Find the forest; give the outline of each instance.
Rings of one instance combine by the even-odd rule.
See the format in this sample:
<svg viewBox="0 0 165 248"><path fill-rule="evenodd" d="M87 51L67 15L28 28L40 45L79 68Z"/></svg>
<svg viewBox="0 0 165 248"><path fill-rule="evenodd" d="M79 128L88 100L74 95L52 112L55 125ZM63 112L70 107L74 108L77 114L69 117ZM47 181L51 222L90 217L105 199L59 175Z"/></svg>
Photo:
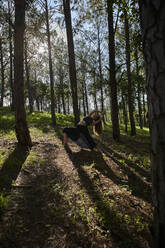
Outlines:
<svg viewBox="0 0 165 248"><path fill-rule="evenodd" d="M164 248L165 220L165 136L164 132L165 116L165 35L165 5L164 1L144 0L29 0L2 0L0 4L0 248L100 248ZM96 147L87 149L70 137L66 146L64 138L64 128L74 127L77 131L80 126L87 130ZM84 117L92 118L92 126L100 122L104 131L98 136L86 122ZM95 117L91 114L93 110L101 114ZM78 137L88 140L81 131Z"/></svg>

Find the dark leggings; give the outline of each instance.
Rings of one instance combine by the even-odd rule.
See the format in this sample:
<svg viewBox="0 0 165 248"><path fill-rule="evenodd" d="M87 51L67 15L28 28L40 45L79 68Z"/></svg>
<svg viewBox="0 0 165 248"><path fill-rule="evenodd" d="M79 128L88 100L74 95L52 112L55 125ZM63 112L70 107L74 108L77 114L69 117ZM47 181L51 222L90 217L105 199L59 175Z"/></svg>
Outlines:
<svg viewBox="0 0 165 248"><path fill-rule="evenodd" d="M77 126L77 127L80 133L82 133L84 135L88 142L91 147L92 148L93 148L97 145L96 144L91 136L87 127L86 126L78 125Z"/></svg>

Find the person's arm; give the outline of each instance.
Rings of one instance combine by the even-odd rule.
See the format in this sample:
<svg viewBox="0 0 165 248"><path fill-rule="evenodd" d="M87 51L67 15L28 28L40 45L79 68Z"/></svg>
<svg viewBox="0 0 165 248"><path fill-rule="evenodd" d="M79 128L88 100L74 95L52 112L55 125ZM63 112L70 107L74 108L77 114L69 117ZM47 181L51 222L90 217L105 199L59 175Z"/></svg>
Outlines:
<svg viewBox="0 0 165 248"><path fill-rule="evenodd" d="M98 123L104 119L104 117L105 111L102 112L98 111L102 114L101 115L100 117L97 121L93 120L92 125L94 126Z"/></svg>
<svg viewBox="0 0 165 248"><path fill-rule="evenodd" d="M92 115L92 114L96 113L94 112L101 113L99 110L96 109L92 111L89 113L90 118Z"/></svg>

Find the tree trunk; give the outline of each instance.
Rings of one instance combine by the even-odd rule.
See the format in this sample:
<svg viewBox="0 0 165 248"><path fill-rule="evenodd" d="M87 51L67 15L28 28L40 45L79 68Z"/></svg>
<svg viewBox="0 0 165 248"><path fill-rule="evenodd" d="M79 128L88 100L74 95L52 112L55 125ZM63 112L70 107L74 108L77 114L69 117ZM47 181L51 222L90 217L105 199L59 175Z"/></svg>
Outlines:
<svg viewBox="0 0 165 248"><path fill-rule="evenodd" d="M111 104L110 102L111 110L111 115L113 131L113 136L114 140L119 141L120 139L120 130L119 125L118 110L117 91L116 73L115 62L115 45L114 36L113 17L113 1L109 0L107 0L108 14L108 21L109 39L109 61L110 75L109 82L110 92Z"/></svg>
<svg viewBox="0 0 165 248"><path fill-rule="evenodd" d="M125 132L127 133L128 131L128 126L127 128L128 122L127 109L127 105L125 99L124 100L124 96L122 93L122 98L123 112L123 116L125 128Z"/></svg>
<svg viewBox="0 0 165 248"><path fill-rule="evenodd" d="M48 46L49 62L49 67L50 81L50 85L51 101L51 112L52 124L54 128L56 125L55 107L55 103L54 88L54 78L52 65L52 61L51 46L50 35L49 20L49 16L48 5L47 0L45 0L45 4L46 18L46 22L47 38Z"/></svg>
<svg viewBox="0 0 165 248"><path fill-rule="evenodd" d="M103 82L102 67L101 55L101 51L100 36L100 27L98 21L98 14L97 16L97 21L96 19L97 25L97 33L98 49L98 55L99 71L99 82L101 97L101 110L103 113L104 109L104 103L103 88L102 84Z"/></svg>
<svg viewBox="0 0 165 248"><path fill-rule="evenodd" d="M94 83L93 82L94 86L94 103L95 109L98 109L97 100L97 96L96 83L96 75L95 71L93 71L93 75Z"/></svg>
<svg viewBox="0 0 165 248"><path fill-rule="evenodd" d="M154 208L154 224L153 247L156 248L161 248L165 247L165 178L165 109L165 44L165 1L162 0L158 1L140 1L140 6L141 20L143 36L143 43L144 53L147 70L147 89L149 114L149 122L151 137L151 157L152 177L152 181L153 185L152 192Z"/></svg>
<svg viewBox="0 0 165 248"><path fill-rule="evenodd" d="M68 45L69 61L69 68L70 82L72 95L73 105L73 110L75 118L75 125L79 122L80 118L80 116L78 106L77 86L76 68L75 61L75 59L74 46L72 28L71 15L70 4L70 0L63 0L64 13L65 17L66 28Z"/></svg>
<svg viewBox="0 0 165 248"><path fill-rule="evenodd" d="M127 70L128 88L128 98L129 116L131 128L131 136L136 135L136 131L134 117L134 109L133 102L132 85L131 75L130 58L130 46L129 29L129 24L127 15L126 8L124 8L124 22L125 30L126 46L125 51L126 49L126 62Z"/></svg>
<svg viewBox="0 0 165 248"><path fill-rule="evenodd" d="M27 45L27 41L25 37L25 64L26 78L27 86L28 94L29 106L29 110L31 114L33 111L33 99L32 95L33 97L32 89L30 81L30 77L29 73L30 75L29 68L28 60L27 49L28 51Z"/></svg>
<svg viewBox="0 0 165 248"><path fill-rule="evenodd" d="M83 103L82 101L83 109L83 114L85 117L87 113L86 98L86 90L85 92L86 88L85 90L86 86L86 74L85 76L86 68L85 63L83 59L82 58L81 65L82 77L81 81L82 85L82 97Z"/></svg>
<svg viewBox="0 0 165 248"><path fill-rule="evenodd" d="M4 99L4 86L5 82L4 73L4 68L3 53L2 44L2 40L0 37L0 57L1 71L1 94L0 98L1 96L0 101L0 107L3 107Z"/></svg>
<svg viewBox="0 0 165 248"><path fill-rule="evenodd" d="M141 85L140 81L138 79L137 91L138 108L139 120L139 125L142 130L143 128L142 113L141 97L141 89L140 85ZM136 66L136 71L137 79L139 75L139 70L138 55L138 51L136 46L135 51L135 52L134 56L135 54Z"/></svg>
<svg viewBox="0 0 165 248"><path fill-rule="evenodd" d="M25 19L25 0L19 1L19 2L15 0L15 23L14 44L14 87L15 109L15 117L16 127L15 125L17 139L19 143L25 146L32 146L32 144L26 120L26 114L24 104L24 86L23 67L23 63L24 45L24 41Z"/></svg>
<svg viewBox="0 0 165 248"><path fill-rule="evenodd" d="M70 114L70 93L68 91L67 98L67 113Z"/></svg>
<svg viewBox="0 0 165 248"><path fill-rule="evenodd" d="M88 99L87 88L86 81L84 82L85 84L84 88L85 86L85 95L86 109L88 115L89 113Z"/></svg>
<svg viewBox="0 0 165 248"><path fill-rule="evenodd" d="M64 84L64 72L62 66L60 66L59 73L60 82L61 90L62 105L63 107L63 114L66 114L66 104L65 99Z"/></svg>
<svg viewBox="0 0 165 248"><path fill-rule="evenodd" d="M145 104L146 106L145 99L145 95L143 91L143 124L146 128L147 124L146 117L146 107Z"/></svg>
<svg viewBox="0 0 165 248"><path fill-rule="evenodd" d="M8 28L9 32L9 44L10 60L10 80L9 78L10 83L10 87L11 93L10 92L11 98L11 104L10 102L11 107L11 111L14 111L14 91L13 86L14 88L13 83L13 50L12 37L12 33L10 21L11 15L11 9L10 4L12 3L8 2L8 19L9 17L8 21L9 29Z"/></svg>

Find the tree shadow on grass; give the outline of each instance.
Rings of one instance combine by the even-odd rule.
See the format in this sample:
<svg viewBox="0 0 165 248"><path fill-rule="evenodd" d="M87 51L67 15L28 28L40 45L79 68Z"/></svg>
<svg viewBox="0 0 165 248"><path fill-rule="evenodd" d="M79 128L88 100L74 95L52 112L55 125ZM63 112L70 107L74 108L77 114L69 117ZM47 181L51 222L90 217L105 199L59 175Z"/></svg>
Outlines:
<svg viewBox="0 0 165 248"><path fill-rule="evenodd" d="M101 151L105 153L107 157L110 157L123 172L124 174L128 176L128 182L123 185L128 184L129 188L132 192L133 195L142 199L147 202L152 203L151 194L151 186L144 181L141 177L141 176L145 177L149 180L149 175L146 171L132 163L127 159L124 158L120 155L108 147L104 145L100 140L99 142L99 147ZM113 171L105 162L102 156L102 153L93 151L91 152L83 150L77 153L73 153L70 149L70 158L73 157L74 159L74 163L82 166L84 164L90 164L94 162L96 162L95 168L99 171L105 176L114 181L115 184L120 185L122 186L123 184L122 178L118 177ZM62 140L63 135L61 131L60 133L59 130L56 130L56 133L61 140ZM138 175L129 168L131 167L135 170L140 174L140 176ZM121 161L121 159L125 161L126 165L118 161L120 159ZM83 158L83 161L80 161L81 158Z"/></svg>
<svg viewBox="0 0 165 248"><path fill-rule="evenodd" d="M135 164L126 159L116 152L110 148L106 146L101 142L99 142L101 151L105 153L107 157L110 157L128 177L128 183L129 187L132 191L132 194L150 203L152 202L151 197L151 186L142 179L142 176L145 177L150 181L150 176L146 171L139 167ZM122 160L126 163L119 162L119 160ZM139 174L138 176L136 173L137 171ZM133 171L134 169L135 171L135 172Z"/></svg>
<svg viewBox="0 0 165 248"><path fill-rule="evenodd" d="M0 247L7 248L13 248L32 247L30 248L40 247L44 248L53 247L64 248L62 247L76 248L80 246L85 248L92 247L92 245L87 235L84 235L89 232L87 224L80 220L80 223L72 221L72 216L70 216L71 208L69 204L69 200L64 195L66 185L65 176L56 166L56 164L51 164L50 156L54 154L56 148L50 144L49 147L49 152L44 150L48 147L46 142L40 148L40 154L44 155L45 160L44 164L31 164L26 165L27 171L21 170L19 177L21 178L19 187L14 187L12 193L12 198L10 204L9 211L8 209L9 214L5 216L2 231L0 227L0 234L4 234L0 238ZM22 185L27 185L30 187L23 187Z"/></svg>
<svg viewBox="0 0 165 248"><path fill-rule="evenodd" d="M94 152L94 156L93 155L91 160L90 156L88 151L81 151L77 153L73 153L69 147L65 145L65 149L74 166L77 170L82 185L86 190L86 191L93 202L97 210L96 210L102 221L97 225L100 225L102 229L106 231L110 231L112 238L117 245L121 248L126 247L132 247L130 248L136 247L136 248L140 247L140 245L137 239L135 238L128 232L127 227L124 223L121 223L121 221L117 215L116 211L113 210L115 209L110 209L108 205L103 200L101 196L94 185L86 172L83 168L84 163L88 162L89 163L93 162L94 157L95 159L94 162L96 162L95 168L99 170L104 174L105 171L106 171L105 175L117 183L119 183L120 179L116 177L112 170L107 166L100 152ZM81 157L81 155L83 160L82 162ZM90 154L93 153L93 152L90 152ZM96 156L97 153L97 158Z"/></svg>
<svg viewBox="0 0 165 248"><path fill-rule="evenodd" d="M15 181L22 167L22 166L30 152L29 148L17 144L14 150L5 161L0 171L0 192L3 193L1 192L7 193L11 188L13 181Z"/></svg>

